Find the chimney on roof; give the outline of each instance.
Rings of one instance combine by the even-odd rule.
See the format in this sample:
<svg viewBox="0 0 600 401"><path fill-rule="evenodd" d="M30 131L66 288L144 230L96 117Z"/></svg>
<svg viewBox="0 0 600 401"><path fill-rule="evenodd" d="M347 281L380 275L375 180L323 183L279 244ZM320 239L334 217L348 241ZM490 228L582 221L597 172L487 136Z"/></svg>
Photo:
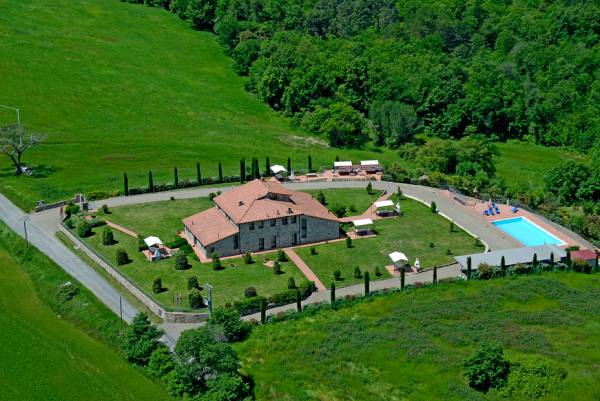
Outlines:
<svg viewBox="0 0 600 401"><path fill-rule="evenodd" d="M288 208L288 214L292 214L293 212L291 208Z"/></svg>
<svg viewBox="0 0 600 401"><path fill-rule="evenodd" d="M239 202L239 206L243 206L244 204L244 203L241 199Z"/></svg>

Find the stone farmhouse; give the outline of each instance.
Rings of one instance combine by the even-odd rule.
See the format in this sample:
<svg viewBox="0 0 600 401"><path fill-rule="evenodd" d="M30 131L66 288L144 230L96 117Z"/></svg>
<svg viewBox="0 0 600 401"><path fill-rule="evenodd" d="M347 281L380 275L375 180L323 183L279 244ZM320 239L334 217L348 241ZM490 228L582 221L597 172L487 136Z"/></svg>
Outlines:
<svg viewBox="0 0 600 401"><path fill-rule="evenodd" d="M288 190L276 182L257 179L240 186L214 198L214 207L184 219L185 234L191 244L207 258L216 253L220 256L228 256L330 240L339 238L339 219L308 193Z"/></svg>

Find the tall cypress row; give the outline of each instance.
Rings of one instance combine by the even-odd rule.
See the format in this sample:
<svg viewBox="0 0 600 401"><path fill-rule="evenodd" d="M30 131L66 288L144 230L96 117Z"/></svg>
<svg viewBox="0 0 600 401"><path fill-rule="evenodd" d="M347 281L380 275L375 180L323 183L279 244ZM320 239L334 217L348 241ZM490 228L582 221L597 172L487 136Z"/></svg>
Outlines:
<svg viewBox="0 0 600 401"><path fill-rule="evenodd" d="M154 192L154 189L153 176L151 171L149 171L148 180L148 192Z"/></svg>
<svg viewBox="0 0 600 401"><path fill-rule="evenodd" d="M267 155L265 163L265 175L266 177L270 177L271 176L270 159Z"/></svg>
<svg viewBox="0 0 600 401"><path fill-rule="evenodd" d="M222 165L220 161L218 163L218 179L219 183L223 183L223 176Z"/></svg>
<svg viewBox="0 0 600 401"><path fill-rule="evenodd" d="M260 303L260 309L261 323L264 324L266 323L266 306L265 299L263 298L261 298Z"/></svg>
<svg viewBox="0 0 600 401"><path fill-rule="evenodd" d="M333 283L332 281L330 294L331 304L333 304L335 302L336 296L335 292L336 288L334 281Z"/></svg>
<svg viewBox="0 0 600 401"><path fill-rule="evenodd" d="M401 290L404 290L405 288L405 274L404 267L402 267L400 273L401 286Z"/></svg>
<svg viewBox="0 0 600 401"><path fill-rule="evenodd" d="M128 178L127 173L124 173L123 176L124 194L124 196L128 196L129 195L129 191Z"/></svg>
<svg viewBox="0 0 600 401"><path fill-rule="evenodd" d="M472 267L471 256L467 257L467 280L470 280L471 278Z"/></svg>
<svg viewBox="0 0 600 401"><path fill-rule="evenodd" d="M179 184L178 171L177 167L174 167L174 184L175 188L179 188Z"/></svg>
<svg viewBox="0 0 600 401"><path fill-rule="evenodd" d="M243 184L245 180L245 159L241 159L240 162L240 183Z"/></svg>
<svg viewBox="0 0 600 401"><path fill-rule="evenodd" d="M202 185L202 180L200 164L199 162L196 162L196 169L197 179L198 185Z"/></svg>
<svg viewBox="0 0 600 401"><path fill-rule="evenodd" d="M301 312L302 310L301 300L302 300L301 294L299 290L297 288L296 293L296 300L297 312Z"/></svg>

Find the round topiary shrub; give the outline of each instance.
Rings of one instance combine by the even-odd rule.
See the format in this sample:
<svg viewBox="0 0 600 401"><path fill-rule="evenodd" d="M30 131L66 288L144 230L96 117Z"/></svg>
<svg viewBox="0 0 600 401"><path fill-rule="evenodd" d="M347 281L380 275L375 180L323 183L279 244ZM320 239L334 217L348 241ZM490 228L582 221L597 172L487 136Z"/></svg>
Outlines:
<svg viewBox="0 0 600 401"><path fill-rule="evenodd" d="M188 291L193 290L191 289L196 289L201 290L197 276L191 276L190 278L189 276L187 283L187 287Z"/></svg>
<svg viewBox="0 0 600 401"><path fill-rule="evenodd" d="M116 252L116 261L118 266L124 265L130 262L130 260L126 251L124 248L118 248Z"/></svg>
<svg viewBox="0 0 600 401"><path fill-rule="evenodd" d="M253 287L248 287L244 290L244 294L246 298L250 298L255 297L257 296L257 292L255 288Z"/></svg>
<svg viewBox="0 0 600 401"><path fill-rule="evenodd" d="M316 248L313 246L311 246L310 249L310 254L312 255L316 255L317 253Z"/></svg>
<svg viewBox="0 0 600 401"><path fill-rule="evenodd" d="M296 285L295 281L293 277L289 277L287 283L288 290L289 289L296 289Z"/></svg>
<svg viewBox="0 0 600 401"><path fill-rule="evenodd" d="M103 245L108 246L112 245L115 243L113 231L108 227L107 227L103 230L102 237L102 241Z"/></svg>
<svg viewBox="0 0 600 401"><path fill-rule="evenodd" d="M77 228L77 232L78 236L82 238L89 237L92 233L92 227L90 223L85 220L82 220L78 223Z"/></svg>
<svg viewBox="0 0 600 401"><path fill-rule="evenodd" d="M197 289L192 289L188 294L188 303L190 308L195 309L199 309L205 306L203 297L201 291Z"/></svg>
<svg viewBox="0 0 600 401"><path fill-rule="evenodd" d="M275 261L274 263L273 270L273 274L279 275L283 273L281 267L281 265L279 261Z"/></svg>
<svg viewBox="0 0 600 401"><path fill-rule="evenodd" d="M334 280L339 281L343 280L342 279L342 274L340 270L335 270L333 273Z"/></svg>
<svg viewBox="0 0 600 401"><path fill-rule="evenodd" d="M175 269L178 270L184 270L188 268L189 267L189 263L187 257L184 253L178 253L176 257L175 258Z"/></svg>
<svg viewBox="0 0 600 401"><path fill-rule="evenodd" d="M162 285L162 281L160 277L158 277L154 279L152 289L155 294L162 292L163 288Z"/></svg>
<svg viewBox="0 0 600 401"><path fill-rule="evenodd" d="M244 255L243 259L245 264L251 264L253 263L253 259L250 252L246 252Z"/></svg>

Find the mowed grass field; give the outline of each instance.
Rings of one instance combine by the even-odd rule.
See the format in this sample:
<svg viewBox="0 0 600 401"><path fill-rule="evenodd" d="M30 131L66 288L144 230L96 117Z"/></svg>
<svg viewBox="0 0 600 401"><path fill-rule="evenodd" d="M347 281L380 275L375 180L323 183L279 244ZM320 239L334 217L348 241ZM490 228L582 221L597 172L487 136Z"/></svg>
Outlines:
<svg viewBox="0 0 600 401"><path fill-rule="evenodd" d="M289 121L272 111L244 89L244 79L233 72L231 59L227 57L213 35L193 30L175 15L160 9L110 0L26 0L15 2L0 0L0 103L20 107L24 124L32 130L46 135L45 144L25 157L25 162L34 167L39 176L14 178L7 157L0 157L0 190L21 207L31 210L38 199L51 201L94 190L122 190L122 174L128 172L131 187L147 185L147 171L153 170L155 183L171 181L173 167L179 167L180 180L195 178L195 161L201 161L204 176L217 176L217 161L222 160L225 174L238 174L240 158L258 157L263 169L266 156L270 156L271 164L284 164L290 156L294 169L307 169L307 155L312 155L314 168L331 164L336 155L351 160L374 158L371 152L333 149L326 147L326 138L316 138L290 128ZM0 124L14 123L16 119L14 111L1 110ZM394 152L387 150L375 156L386 163L394 158Z"/></svg>
<svg viewBox="0 0 600 401"><path fill-rule="evenodd" d="M600 334L600 277L573 273L548 273L543 275L490 281L452 283L392 295L336 311L327 310L296 320L255 327L249 339L236 346L245 370L255 380L257 401L361 400L370 401L409 400L414 401L448 400L508 400L494 391L484 394L468 388L462 362L484 342L495 342L503 346L507 359L514 361L529 355L549 360L567 370L567 376L561 386L538 400L596 400L600 398L600 348L596 345Z"/></svg>
<svg viewBox="0 0 600 401"><path fill-rule="evenodd" d="M475 253L483 251L483 246L475 244L477 240L456 226L450 233L450 222L438 214L433 214L429 208L416 201L409 199L400 200L402 216L374 221L373 229L378 233L376 237L355 239L349 249L344 241L314 246L318 254L312 255L309 248L300 248L296 251L325 285L329 287L335 270L341 270L343 280L335 282L338 288L362 282L362 279L353 277L354 267L358 266L362 272L369 271L371 280L390 278L384 266L392 264L388 255L395 251L404 252L412 265L418 257L422 268L429 268L453 262L453 256ZM376 266L382 274L379 278L374 275ZM391 199L397 201L395 194ZM353 191L362 193L362 189Z"/></svg>
<svg viewBox="0 0 600 401"><path fill-rule="evenodd" d="M0 319L0 400L42 401L95 400L101 401L148 400L172 400L160 385L150 380L126 362L121 356L105 343L94 337L102 337L115 328L119 327L118 318L83 288L72 300L62 303L57 298L58 284L73 280L35 249L26 247L23 240L19 239L0 222L0 304L2 308Z"/></svg>

